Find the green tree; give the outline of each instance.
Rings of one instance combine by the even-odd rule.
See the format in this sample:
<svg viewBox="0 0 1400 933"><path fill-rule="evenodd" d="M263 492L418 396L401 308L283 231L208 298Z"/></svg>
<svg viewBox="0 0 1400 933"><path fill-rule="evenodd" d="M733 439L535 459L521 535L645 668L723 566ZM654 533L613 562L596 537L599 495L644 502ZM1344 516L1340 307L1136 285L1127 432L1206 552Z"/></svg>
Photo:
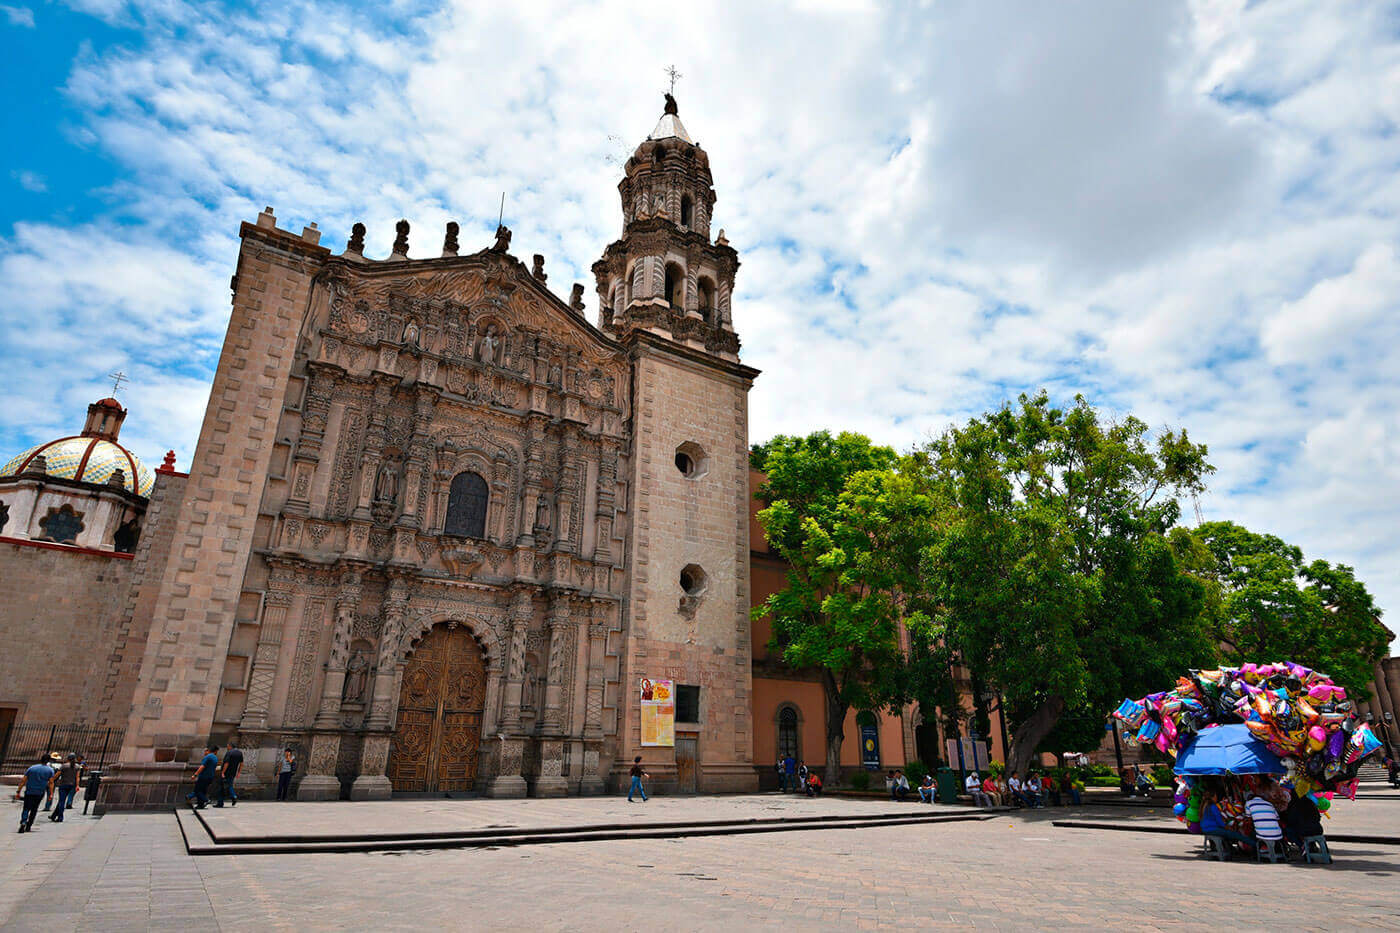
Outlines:
<svg viewBox="0 0 1400 933"><path fill-rule="evenodd" d="M1351 568L1318 560L1306 563L1301 549L1273 535L1255 533L1231 521L1204 523L1192 533L1212 558L1199 572L1217 592L1210 611L1217 635L1232 662L1290 660L1321 670L1358 697L1363 697L1377 661L1387 653L1391 634L1379 621L1380 613L1370 593Z"/></svg>
<svg viewBox="0 0 1400 933"><path fill-rule="evenodd" d="M1069 711L1061 742L1083 744L1085 730L1070 727L1129 693L1145 690L1215 656L1201 615L1206 589L1180 566L1167 535L1181 513L1177 496L1199 492L1211 468L1205 446L1192 443L1184 432L1167 431L1154 438L1137 418L1105 420L1080 396L1068 411L1053 407L1044 391L946 432L927 448L934 489L950 510L929 562L940 620L949 646L980 680L1001 693L1015 725L1007 767L1022 771Z"/></svg>
<svg viewBox="0 0 1400 933"><path fill-rule="evenodd" d="M845 719L849 709L873 709L895 704L907 688L900 633L901 623L927 643L930 621L924 612L909 610L912 592L922 585L920 563L931 540L935 509L925 487L923 471L859 434L821 432L802 438L779 436L768 443L763 463L768 478L757 494L767 506L757 515L773 548L787 561L786 586L754 609L754 619L769 618L773 630L771 646L792 667L816 669L823 685L826 709L826 781L838 782Z"/></svg>

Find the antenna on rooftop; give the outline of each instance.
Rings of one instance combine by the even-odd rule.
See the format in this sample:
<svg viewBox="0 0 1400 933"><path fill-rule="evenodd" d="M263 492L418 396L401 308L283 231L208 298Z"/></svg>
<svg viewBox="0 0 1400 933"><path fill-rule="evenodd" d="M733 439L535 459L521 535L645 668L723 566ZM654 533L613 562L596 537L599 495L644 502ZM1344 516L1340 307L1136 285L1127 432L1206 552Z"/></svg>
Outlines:
<svg viewBox="0 0 1400 933"><path fill-rule="evenodd" d="M128 381L128 378L124 372L119 370L108 374L108 378L113 379L113 385L111 394L114 398L122 385Z"/></svg>

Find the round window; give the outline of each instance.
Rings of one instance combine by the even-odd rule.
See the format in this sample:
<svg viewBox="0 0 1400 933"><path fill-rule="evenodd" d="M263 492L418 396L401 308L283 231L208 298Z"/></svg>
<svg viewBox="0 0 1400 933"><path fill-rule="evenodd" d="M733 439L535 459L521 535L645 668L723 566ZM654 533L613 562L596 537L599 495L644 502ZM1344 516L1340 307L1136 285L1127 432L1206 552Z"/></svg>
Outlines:
<svg viewBox="0 0 1400 933"><path fill-rule="evenodd" d="M696 478L704 475L707 469L707 461L703 449L693 442L685 442L676 449L674 459L675 466L680 473L688 478Z"/></svg>

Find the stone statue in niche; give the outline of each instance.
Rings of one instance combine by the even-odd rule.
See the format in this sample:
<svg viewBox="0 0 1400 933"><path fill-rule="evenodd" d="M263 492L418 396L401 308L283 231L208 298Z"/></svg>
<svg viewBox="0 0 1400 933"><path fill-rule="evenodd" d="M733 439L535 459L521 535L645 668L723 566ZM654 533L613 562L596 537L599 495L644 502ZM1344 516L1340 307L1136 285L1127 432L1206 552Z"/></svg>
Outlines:
<svg viewBox="0 0 1400 933"><path fill-rule="evenodd" d="M548 376L548 384L558 387L562 387L562 368L557 364L553 364L550 369Z"/></svg>
<svg viewBox="0 0 1400 933"><path fill-rule="evenodd" d="M477 357L478 361L494 365L498 363L500 342L496 334L496 329L494 325L489 325L479 344Z"/></svg>
<svg viewBox="0 0 1400 933"><path fill-rule="evenodd" d="M363 702L368 678L369 663L367 653L361 649L356 651L347 665L341 701L349 703Z"/></svg>
<svg viewBox="0 0 1400 933"><path fill-rule="evenodd" d="M539 498L537 505L534 524L534 533L546 535L552 530L552 509L548 497L542 494Z"/></svg>
<svg viewBox="0 0 1400 933"><path fill-rule="evenodd" d="M374 489L374 502L394 504L397 500L399 481L397 466L393 461L386 459L381 465L377 474Z"/></svg>
<svg viewBox="0 0 1400 933"><path fill-rule="evenodd" d="M421 347L419 326L416 322L410 319L405 326L401 342L403 345L417 349Z"/></svg>

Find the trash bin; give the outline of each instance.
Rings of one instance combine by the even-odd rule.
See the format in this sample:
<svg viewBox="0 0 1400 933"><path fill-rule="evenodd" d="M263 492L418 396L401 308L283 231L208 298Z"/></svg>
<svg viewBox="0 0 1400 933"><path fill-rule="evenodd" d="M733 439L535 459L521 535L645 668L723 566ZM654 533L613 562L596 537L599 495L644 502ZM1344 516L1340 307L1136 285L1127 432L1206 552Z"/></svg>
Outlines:
<svg viewBox="0 0 1400 933"><path fill-rule="evenodd" d="M939 802L949 804L957 802L960 784L957 773L952 768L944 767L937 770L937 789Z"/></svg>

